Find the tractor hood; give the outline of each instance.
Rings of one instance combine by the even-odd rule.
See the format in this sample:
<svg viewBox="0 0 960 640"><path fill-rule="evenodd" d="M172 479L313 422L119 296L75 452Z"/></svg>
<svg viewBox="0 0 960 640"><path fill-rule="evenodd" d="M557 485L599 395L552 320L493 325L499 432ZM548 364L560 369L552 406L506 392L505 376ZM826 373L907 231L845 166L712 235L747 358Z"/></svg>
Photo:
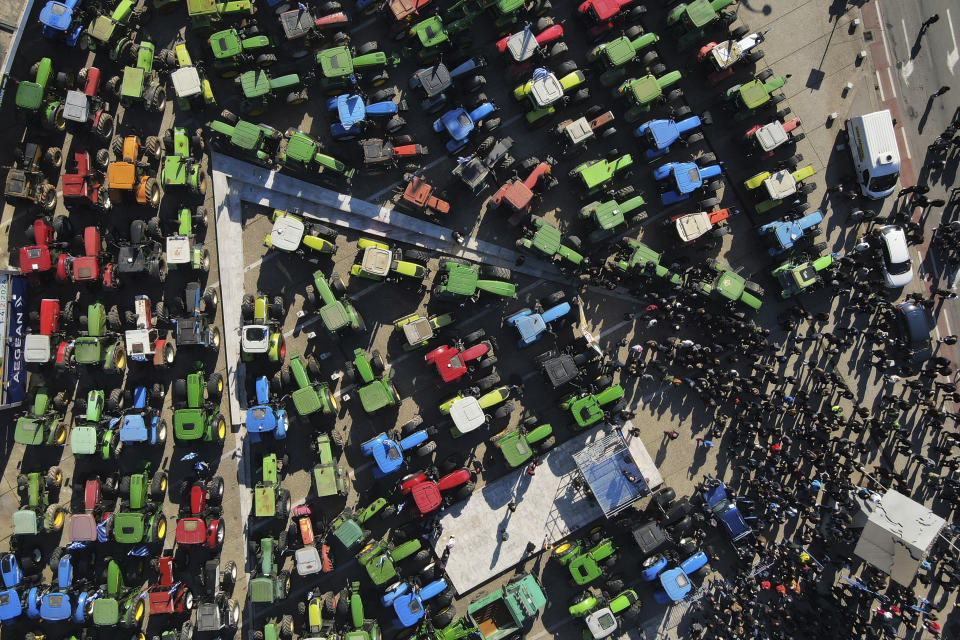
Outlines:
<svg viewBox="0 0 960 640"><path fill-rule="evenodd" d="M150 438L149 430L143 416L139 414L132 414L123 417L119 433L121 441L125 443L142 443L147 442ZM153 422L157 419L153 417Z"/></svg>
<svg viewBox="0 0 960 640"><path fill-rule="evenodd" d="M70 437L70 448L72 453L76 455L91 455L96 452L97 442L97 428L93 425L88 424L81 426L76 426L71 430Z"/></svg>

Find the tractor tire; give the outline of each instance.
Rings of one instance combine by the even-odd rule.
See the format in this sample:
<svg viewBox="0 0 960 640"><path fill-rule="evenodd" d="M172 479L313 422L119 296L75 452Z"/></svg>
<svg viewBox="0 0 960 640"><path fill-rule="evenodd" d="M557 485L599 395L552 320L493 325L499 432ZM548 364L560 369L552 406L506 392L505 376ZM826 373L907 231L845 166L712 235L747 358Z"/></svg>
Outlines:
<svg viewBox="0 0 960 640"><path fill-rule="evenodd" d="M501 123L501 119L497 117L486 120L484 120L482 125L485 132L491 132L499 128Z"/></svg>
<svg viewBox="0 0 960 640"><path fill-rule="evenodd" d="M38 186L37 202L44 211L51 212L55 210L57 202L57 195L56 188L48 182L45 181Z"/></svg>
<svg viewBox="0 0 960 640"><path fill-rule="evenodd" d="M761 49L755 49L748 52L744 59L750 63L756 63L763 59L766 53Z"/></svg>
<svg viewBox="0 0 960 640"><path fill-rule="evenodd" d="M560 42L553 45L549 51L548 58L554 59L558 58L568 53L568 48L567 44L563 42Z"/></svg>
<svg viewBox="0 0 960 640"><path fill-rule="evenodd" d="M536 22L534 27L534 31L538 33L541 32L554 25L553 19L549 17L540 17Z"/></svg>
<svg viewBox="0 0 960 640"><path fill-rule="evenodd" d="M503 267L492 265L483 265L481 268L481 275L492 279L503 280L509 280L512 276L510 269Z"/></svg>
<svg viewBox="0 0 960 640"><path fill-rule="evenodd" d="M440 630L450 624L455 618L457 613L455 605L451 604L451 605L443 609L432 617L433 625Z"/></svg>
<svg viewBox="0 0 960 640"><path fill-rule="evenodd" d="M634 25L625 30L624 35L629 39L634 39L638 37L643 34L643 27L639 25Z"/></svg>
<svg viewBox="0 0 960 640"><path fill-rule="evenodd" d="M293 617L289 615L284 615L280 621L280 638L289 639L293 637L294 627Z"/></svg>
<svg viewBox="0 0 960 640"><path fill-rule="evenodd" d="M357 56L361 56L369 54L378 51L378 45L376 41L369 41L364 43L357 48Z"/></svg>
<svg viewBox="0 0 960 640"><path fill-rule="evenodd" d="M406 423L401 427L401 433L404 437L413 433L419 428L423 421L422 417L419 414Z"/></svg>
<svg viewBox="0 0 960 640"><path fill-rule="evenodd" d="M614 577L606 581L605 586L606 591L612 595L618 594L624 589L625 585L624 580L619 577Z"/></svg>
<svg viewBox="0 0 960 640"><path fill-rule="evenodd" d="M44 153L42 161L49 169L58 169L62 165L63 155L60 147L50 147Z"/></svg>
<svg viewBox="0 0 960 640"><path fill-rule="evenodd" d="M209 501L218 505L222 500L225 486L223 478L219 476L215 476L206 483L206 490L209 496Z"/></svg>
<svg viewBox="0 0 960 640"><path fill-rule="evenodd" d="M764 69L756 76L759 81L764 82L769 79L773 76L773 69Z"/></svg>
<svg viewBox="0 0 960 640"><path fill-rule="evenodd" d="M419 457L425 457L431 455L435 451L437 447L437 443L434 441L428 441L421 445L415 450L415 454Z"/></svg>
<svg viewBox="0 0 960 640"><path fill-rule="evenodd" d="M490 390L500 383L501 379L499 375L495 373L485 376L477 381L477 385L481 392L485 392Z"/></svg>
<svg viewBox="0 0 960 640"><path fill-rule="evenodd" d="M795 143L800 141L804 139L806 134L802 133L797 133L799 134L793 135L792 134L791 138L790 142Z"/></svg>
<svg viewBox="0 0 960 640"><path fill-rule="evenodd" d="M472 101L472 108L478 108L483 104L488 101L486 94L481 92L474 97Z"/></svg>
<svg viewBox="0 0 960 640"><path fill-rule="evenodd" d="M161 140L156 136L150 136L146 138L144 151L151 160L155 162L159 162L163 156L164 149Z"/></svg>
<svg viewBox="0 0 960 640"><path fill-rule="evenodd" d="M500 419L508 417L513 410L513 403L507 402L496 409L493 415L494 419Z"/></svg>
<svg viewBox="0 0 960 640"><path fill-rule="evenodd" d="M802 154L797 153L790 157L786 162L792 171L795 171L799 165L803 162L804 158Z"/></svg>
<svg viewBox="0 0 960 640"><path fill-rule="evenodd" d="M102 113L97 120L93 130L97 136L103 140L108 140L113 134L115 130L114 115L107 113Z"/></svg>
<svg viewBox="0 0 960 640"><path fill-rule="evenodd" d="M647 51L641 59L643 65L647 66L651 65L659 59L659 57L656 51Z"/></svg>
<svg viewBox="0 0 960 640"><path fill-rule="evenodd" d="M667 72L667 66L661 63L658 63L650 67L650 72L655 76L659 77L663 75Z"/></svg>
<svg viewBox="0 0 960 640"><path fill-rule="evenodd" d="M56 574L60 560L64 553L63 547L55 547L51 553L48 562L50 569Z"/></svg>
<svg viewBox="0 0 960 640"><path fill-rule="evenodd" d="M159 185L154 178L148 178L144 184L144 197L147 205L154 209L158 207L160 201L161 193Z"/></svg>
<svg viewBox="0 0 960 640"><path fill-rule="evenodd" d="M285 99L286 104L291 105L299 105L304 103L308 101L309 95L306 89L298 91L289 93Z"/></svg>
<svg viewBox="0 0 960 640"><path fill-rule="evenodd" d="M412 560L412 564L416 566L424 566L431 557L433 555L429 549L422 549L413 556Z"/></svg>
<svg viewBox="0 0 960 640"><path fill-rule="evenodd" d="M256 64L260 69L264 69L269 67L275 64L278 60L276 55L267 53L265 54L260 54L256 59Z"/></svg>
<svg viewBox="0 0 960 640"><path fill-rule="evenodd" d="M106 317L107 327L112 331L118 331L122 328L118 306L114 305L109 308Z"/></svg>
<svg viewBox="0 0 960 640"><path fill-rule="evenodd" d="M558 66L556 74L558 77L562 77L577 70L578 68L577 64L572 60L566 60Z"/></svg>
<svg viewBox="0 0 960 640"><path fill-rule="evenodd" d="M150 96L146 101L146 107L148 111L157 112L163 112L166 102L166 90L163 86L155 85L146 91L145 97Z"/></svg>
<svg viewBox="0 0 960 640"><path fill-rule="evenodd" d="M431 600L434 605L441 608L445 607L451 604L454 598L455 593L452 587L449 586Z"/></svg>
<svg viewBox="0 0 960 640"><path fill-rule="evenodd" d="M703 154L697 158L697 162L698 166L703 167L713 164L718 160L715 154L711 152Z"/></svg>
<svg viewBox="0 0 960 640"><path fill-rule="evenodd" d="M565 293L562 291L555 291L546 297L544 301L544 306L551 307L562 302L565 298Z"/></svg>
<svg viewBox="0 0 960 640"><path fill-rule="evenodd" d="M104 83L104 93L114 99L118 99L120 96L120 87L121 81L119 76L112 76Z"/></svg>
<svg viewBox="0 0 960 640"><path fill-rule="evenodd" d="M812 183L805 183L807 184L802 184L797 188L797 192L803 195L807 195L811 193L816 190L816 184Z"/></svg>
<svg viewBox="0 0 960 640"><path fill-rule="evenodd" d="M750 32L745 26L738 26L730 32L732 39L740 40Z"/></svg>
<svg viewBox="0 0 960 640"><path fill-rule="evenodd" d="M676 120L679 120L691 114L692 112L691 108L686 105L680 105L674 112L672 117Z"/></svg>
<svg viewBox="0 0 960 640"><path fill-rule="evenodd" d="M285 317L286 307L285 302L282 296L275 296L272 301L268 306L268 313L270 318L280 321Z"/></svg>
<svg viewBox="0 0 960 640"><path fill-rule="evenodd" d="M215 401L221 397L223 389L223 382L221 374L214 372L209 375L206 385L207 396Z"/></svg>
<svg viewBox="0 0 960 640"><path fill-rule="evenodd" d="M628 185L619 189L614 192L614 198L619 201L623 201L625 199L631 197L635 190L635 189L632 185Z"/></svg>
<svg viewBox="0 0 960 640"><path fill-rule="evenodd" d="M439 465L439 470L441 474L447 474L462 466L464 462L463 454L457 453L453 453L442 460Z"/></svg>
<svg viewBox="0 0 960 640"><path fill-rule="evenodd" d="M772 105L777 105L784 101L786 98L785 94L781 93L772 96L770 101Z"/></svg>
<svg viewBox="0 0 960 640"><path fill-rule="evenodd" d="M306 368L307 372L311 379L315 380L319 378L321 374L320 368L314 356L308 356Z"/></svg>
<svg viewBox="0 0 960 640"><path fill-rule="evenodd" d="M149 491L151 496L154 500L162 503L166 496L167 490L167 474L161 471L157 471L152 478Z"/></svg>
<svg viewBox="0 0 960 640"><path fill-rule="evenodd" d="M138 318L135 312L131 310L124 311L124 317L126 326L131 327L135 327L137 323Z"/></svg>
<svg viewBox="0 0 960 640"><path fill-rule="evenodd" d="M520 171L529 171L533 169L540 164L540 160L536 156L530 157L522 161L520 165Z"/></svg>
<svg viewBox="0 0 960 640"><path fill-rule="evenodd" d="M689 135L686 139L686 144L691 145L704 140L704 135L700 132L696 132Z"/></svg>
<svg viewBox="0 0 960 640"><path fill-rule="evenodd" d="M105 404L105 407L110 414L118 414L123 406L123 393L122 389L112 389L110 392Z"/></svg>
<svg viewBox="0 0 960 640"><path fill-rule="evenodd" d="M666 97L667 101L673 102L681 99L684 95L682 89L674 89L668 93Z"/></svg>
<svg viewBox="0 0 960 640"><path fill-rule="evenodd" d="M51 532L57 532L62 530L66 517L66 513L62 506L58 504L51 504L46 509L44 515L44 530Z"/></svg>
<svg viewBox="0 0 960 640"><path fill-rule="evenodd" d="M589 100L590 96L590 92L588 88L582 88L575 92L572 98L572 102L575 104L579 104Z"/></svg>
<svg viewBox="0 0 960 640"><path fill-rule="evenodd" d="M101 171L105 171L110 163L109 149L103 148L97 151L94 157L94 161L95 167Z"/></svg>
<svg viewBox="0 0 960 640"><path fill-rule="evenodd" d="M280 521L285 521L289 514L291 507L291 495L289 491L285 489L281 489L277 491L276 516Z"/></svg>
<svg viewBox="0 0 960 640"><path fill-rule="evenodd" d="M387 504L379 514L382 520L388 520L395 516L397 512L396 506Z"/></svg>
<svg viewBox="0 0 960 640"><path fill-rule="evenodd" d="M288 594L290 589L290 585L291 577L289 571L280 571L278 575L278 581L280 584L280 598L286 598Z"/></svg>
<svg viewBox="0 0 960 640"><path fill-rule="evenodd" d="M553 436L551 436L546 439L536 444L536 448L539 453L543 453L550 450L554 447L556 443L556 438Z"/></svg>
<svg viewBox="0 0 960 640"><path fill-rule="evenodd" d="M51 403L55 411L59 413L64 414L69 403L69 397L65 391L60 391L52 399ZM80 413L79 408L76 413Z"/></svg>
<svg viewBox="0 0 960 640"><path fill-rule="evenodd" d="M413 262L425 264L430 260L431 256L428 252L417 250L404 250L403 255L404 259Z"/></svg>

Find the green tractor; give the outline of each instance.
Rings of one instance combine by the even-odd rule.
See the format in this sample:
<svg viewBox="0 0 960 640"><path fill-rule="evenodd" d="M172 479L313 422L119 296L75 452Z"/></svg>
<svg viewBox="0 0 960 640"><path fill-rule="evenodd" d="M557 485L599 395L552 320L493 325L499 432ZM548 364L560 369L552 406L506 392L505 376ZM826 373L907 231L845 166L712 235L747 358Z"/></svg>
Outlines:
<svg viewBox="0 0 960 640"><path fill-rule="evenodd" d="M574 419L574 429L581 430L590 427L604 420L610 415L619 412L626 404L624 398L625 392L619 384L612 384L597 393L583 392L571 394L561 400L561 409L570 411ZM610 411L604 410L605 406L616 402Z"/></svg>
<svg viewBox="0 0 960 640"><path fill-rule="evenodd" d="M165 240L167 267L172 270L182 267L196 271L208 272L211 265L211 258L209 250L204 247L202 240L198 236L208 224L208 213L205 207L199 206L192 211L187 207L181 206L176 216L176 227L173 234L166 236Z"/></svg>
<svg viewBox="0 0 960 640"><path fill-rule="evenodd" d="M362 349L358 348L354 350L354 357L346 370L346 380L357 385L357 394L365 413L373 413L389 406L394 406L400 402L400 396L391 380L394 372L391 368L388 372L384 360L379 351L373 350L372 357L368 358Z"/></svg>
<svg viewBox="0 0 960 640"><path fill-rule="evenodd" d="M160 469L151 475L151 465L148 461L143 466L141 471L121 478L118 487L118 496L120 500L120 511L143 511L152 509L154 505L162 505L167 493L167 485L168 481L167 474Z"/></svg>
<svg viewBox="0 0 960 640"><path fill-rule="evenodd" d="M121 509L107 519L107 530L113 541L121 544L134 545L156 543L162 544L167 530L166 519L162 511L162 504L147 502L140 511L128 511Z"/></svg>
<svg viewBox="0 0 960 640"><path fill-rule="evenodd" d="M223 390L222 376L215 372L206 377L202 363L197 362L193 372L188 374L185 379L175 379L173 385L173 421L175 442L185 442L212 441L221 443L226 439L227 427L226 420L220 412L220 402Z"/></svg>
<svg viewBox="0 0 960 640"><path fill-rule="evenodd" d="M275 518L284 524L292 507L290 492L280 486L280 478L285 472L286 462L286 456L279 458L276 453L271 453L262 457L260 461L260 477L253 490L253 516L257 518Z"/></svg>
<svg viewBox="0 0 960 640"><path fill-rule="evenodd" d="M721 11L735 2L732 0L693 0L688 3L680 3L670 10L667 16L667 24L674 36L680 49L684 49L701 41L705 36L705 31L710 24L718 21L725 25L729 25L735 20L737 15L735 11Z"/></svg>
<svg viewBox="0 0 960 640"><path fill-rule="evenodd" d="M73 369L78 365L101 368L108 373L123 374L127 367L127 358L123 338L118 332L121 327L119 309L114 305L107 312L102 303L96 302L88 306L87 314L80 317L80 324L87 327L71 344L67 344L57 355L56 363L57 369Z"/></svg>
<svg viewBox="0 0 960 640"><path fill-rule="evenodd" d="M561 565L567 567L570 573L572 584L576 586L585 586L607 573L616 566L617 558L617 548L611 537L600 537L596 528L592 533L591 540L587 541L581 540L574 543L567 542L555 547L552 554L558 558Z"/></svg>
<svg viewBox="0 0 960 640"><path fill-rule="evenodd" d="M166 102L166 90L154 68L156 48L153 43L146 41L137 44L125 39L119 46L124 54L135 61L135 66L125 66L121 76L114 76L107 80L105 87L107 93L120 100L121 104L127 108L136 103L140 103L149 112L163 112Z"/></svg>
<svg viewBox="0 0 960 640"><path fill-rule="evenodd" d="M291 582L290 572L279 569L284 559L285 543L270 536L251 542L251 552L255 557L251 578L248 583L248 592L251 604L270 605L284 600L289 593Z"/></svg>
<svg viewBox="0 0 960 640"><path fill-rule="evenodd" d="M414 538L396 545L391 544L385 539L370 542L357 555L358 562L363 566L374 585L385 588L398 579L398 566L401 562L410 559L412 564L418 567L423 567L431 557L431 553L429 549L424 548L419 538Z"/></svg>
<svg viewBox="0 0 960 640"><path fill-rule="evenodd" d="M239 21L254 15L255 9L251 0L187 0L187 11L190 22L191 29L195 32L205 33L210 31L222 23L230 21Z"/></svg>
<svg viewBox="0 0 960 640"><path fill-rule="evenodd" d="M632 239L625 239L620 245L620 250L615 257L614 264L617 269L632 276L645 278L655 276L664 279L674 286L680 286L683 282L682 276L669 270L661 264L661 254L655 251L640 241Z"/></svg>
<svg viewBox="0 0 960 640"><path fill-rule="evenodd" d="M28 403L28 409L17 419L14 435L14 441L18 444L43 446L41 445L64 446L67 441L67 425L64 420L68 399L66 392L61 392L52 397L47 387L41 386L34 389L32 402Z"/></svg>
<svg viewBox="0 0 960 640"><path fill-rule="evenodd" d="M638 594L632 589L623 590L611 596L606 595L606 592L591 588L576 597L568 610L571 616L583 619L584 628L582 634L582 640L600 640L613 634L621 624L619 613L628 620L635 621L640 616L642 605Z"/></svg>
<svg viewBox="0 0 960 640"><path fill-rule="evenodd" d="M357 244L358 248L357 261L351 268L350 275L375 280L397 281L401 278L408 278L422 282L431 274L427 264L430 258L430 254L421 250L413 249L403 250L399 248L391 248L388 244L367 238L360 238Z"/></svg>
<svg viewBox="0 0 960 640"><path fill-rule="evenodd" d="M665 94L664 91L681 80L682 76L679 71L672 71L664 73L663 65L658 65L659 77L651 72L640 78L629 79L618 86L614 93L614 97L625 97L632 106L627 110L624 117L627 122L635 122L639 120L656 104L680 100L683 96L683 91L678 88Z"/></svg>
<svg viewBox="0 0 960 640"><path fill-rule="evenodd" d="M355 50L347 46L339 46L323 50L317 53L315 59L320 71L320 83L325 93L333 95L351 91L361 79L368 85L376 87L389 81L388 68L397 66L401 59L395 55L390 55L378 50L378 45L374 40L365 43ZM369 78L363 75L370 73Z"/></svg>
<svg viewBox="0 0 960 640"><path fill-rule="evenodd" d="M172 187L186 188L192 193L202 196L206 193L206 175L202 169L201 162L204 149L202 130L198 129L191 136L184 127L175 127L168 130L163 137L163 141L166 151L161 170L161 180L165 189Z"/></svg>
<svg viewBox="0 0 960 640"><path fill-rule="evenodd" d="M411 351L425 347L442 329L455 324L456 318L452 313L436 314L422 317L419 313L412 313L396 320L392 323L395 330L403 332L403 351Z"/></svg>
<svg viewBox="0 0 960 640"><path fill-rule="evenodd" d="M346 295L346 288L338 274L333 274L328 284L322 270L317 269L313 274L313 285L308 285L305 294L306 302L316 310L326 330L332 338L337 339L342 332L348 329L358 333L366 330L366 326L360 314L353 306L350 300Z"/></svg>
<svg viewBox="0 0 960 640"><path fill-rule="evenodd" d="M476 5L480 10L488 12L492 17L495 30L498 34L506 33L512 25L516 23L522 18L530 19L546 15L552 8L551 0L476 0Z"/></svg>
<svg viewBox="0 0 960 640"><path fill-rule="evenodd" d="M537 419L533 415L521 421L520 425L513 429L506 429L493 437L492 442L502 453L507 464L512 468L522 465L532 458L535 452L542 454L554 446L556 441L552 433L552 426L548 423L537 426Z"/></svg>
<svg viewBox="0 0 960 640"><path fill-rule="evenodd" d="M319 366L313 357L306 358L297 352L292 352L289 364L284 366L274 377L273 385L276 391L288 389L292 386L296 387L290 395L298 415L303 418L319 412L325 415L336 414L338 409L336 398L326 382L316 381L320 376Z"/></svg>
<svg viewBox="0 0 960 640"><path fill-rule="evenodd" d="M108 14L101 13L92 20L85 31L78 40L78 48L95 51L99 49L108 49L112 60L117 60L115 43L133 33L149 11L149 4L143 9L137 9L138 0L119 0L113 11Z"/></svg>
<svg viewBox="0 0 960 640"><path fill-rule="evenodd" d="M342 449L344 445L343 437L341 433L334 428L330 435L320 434L310 441L311 450L315 453L317 462L311 471L312 479L312 488L317 498L325 498L333 496L347 497L349 489L347 483L346 473L343 467L337 464L333 448L333 443Z"/></svg>
<svg viewBox="0 0 960 640"><path fill-rule="evenodd" d="M240 86L242 97L239 107L242 114L249 116L257 116L266 113L270 104L278 100L282 96L287 105L301 105L309 99L308 93L299 75L295 74L288 74L272 78L266 70L253 70L242 73L233 80Z"/></svg>
<svg viewBox="0 0 960 640"><path fill-rule="evenodd" d="M177 42L173 49L164 49L157 55L170 72L170 80L173 87L178 108L183 111L201 111L216 103L211 84L202 68L194 64L185 42Z"/></svg>
<svg viewBox="0 0 960 640"><path fill-rule="evenodd" d="M473 19L478 15L471 12L465 0L459 0L446 11L446 19L438 13L411 26L407 32L409 38L419 45L419 49L414 53L412 48L404 48L402 54L404 58L415 56L418 63L423 64L434 60L456 44L459 48L467 49L472 42L472 37L469 32ZM454 16L454 12L459 9L466 9L460 17Z"/></svg>
<svg viewBox="0 0 960 640"><path fill-rule="evenodd" d="M358 548L371 538L371 531L363 526L378 513L395 514L396 510L393 506L388 510L384 510L388 506L387 499L380 497L355 514L351 508L346 508L330 523L329 531L349 553Z"/></svg>
<svg viewBox="0 0 960 640"><path fill-rule="evenodd" d="M244 294L241 305L241 357L244 362L251 362L256 358L265 356L271 363L284 363L286 350L282 324L286 313L286 307L283 297L278 295L272 298L260 293L256 295Z"/></svg>
<svg viewBox="0 0 960 640"><path fill-rule="evenodd" d="M357 579L349 582L347 588L341 592L339 598L347 600L349 607L349 622L352 629L343 633L342 640L379 640L381 636L381 631L377 620L366 618L364 614L364 608L360 592L360 583Z"/></svg>
<svg viewBox="0 0 960 640"><path fill-rule="evenodd" d="M754 79L748 82L730 87L723 95L727 108L736 111L736 119L740 120L754 116L756 111L771 106L775 106L784 100L785 96L782 92L773 94L785 85L789 76L773 76L773 72L769 69L764 69Z"/></svg>
<svg viewBox="0 0 960 640"><path fill-rule="evenodd" d="M349 184L357 171L330 155L323 153L321 143L303 132L290 127L286 132L277 157L278 161L283 168L304 174L319 175L323 178L337 178Z"/></svg>
<svg viewBox="0 0 960 640"><path fill-rule="evenodd" d="M557 228L542 217L532 216L528 224L524 226L523 236L516 241L516 246L520 249L524 249L544 258L565 264L569 263L575 266L585 265L588 261L579 251L581 247L581 240L576 236L568 236L565 244L563 236Z"/></svg>
<svg viewBox="0 0 960 640"><path fill-rule="evenodd" d="M12 530L13 536L28 535L35 535L41 532L61 532L67 517L65 509L51 501L51 494L59 490L62 479L62 470L58 467L51 467L46 473L36 472L22 473L17 476L17 489L20 499L20 508L11 515Z"/></svg>
<svg viewBox="0 0 960 640"><path fill-rule="evenodd" d="M273 167L275 153L282 137L279 131L266 124L256 124L241 120L232 112L225 110L221 113L221 120L209 121L208 126L213 134L213 142L214 148L228 154L234 154L241 158L266 167Z"/></svg>
<svg viewBox="0 0 960 640"><path fill-rule="evenodd" d="M822 281L820 272L830 268L833 264L837 254L830 253L811 260L810 256L804 255L790 259L772 270L772 275L781 286L781 298L785 299L815 289Z"/></svg>
<svg viewBox="0 0 960 640"><path fill-rule="evenodd" d="M265 623L262 630L253 632L255 640L288 640L293 638L294 628L294 621L292 615L283 615L279 620L272 618ZM159 640L165 640L163 637Z"/></svg>
<svg viewBox="0 0 960 640"><path fill-rule="evenodd" d="M580 208L580 218L590 223L594 228L588 236L589 241L594 244L601 242L623 232L626 226L632 226L640 224L646 217L644 198L640 195L632 196L634 189L632 184L612 192L613 198L603 202L594 201Z"/></svg>
<svg viewBox="0 0 960 640"><path fill-rule="evenodd" d="M64 102L54 95L54 82L62 76L66 79L66 74L53 74L51 58L44 57L31 68L30 74L33 79L18 82L16 91L15 102L19 114L29 121L39 121L44 129L61 132L66 130L66 121L64 117Z"/></svg>
<svg viewBox="0 0 960 640"><path fill-rule="evenodd" d="M740 275L727 266L714 259L708 259L705 268L700 270L699 276L693 278L695 290L699 291L721 302L739 302L751 309L758 310L762 304L763 288Z"/></svg>
<svg viewBox="0 0 960 640"><path fill-rule="evenodd" d="M118 416L123 393L120 388L111 389L109 403L103 389L89 390L85 399L79 398L75 400L73 410L74 424L70 432L70 450L75 457L96 456L105 461L114 458L119 444L119 431L114 420L105 415L104 410L108 408L114 416Z"/></svg>
<svg viewBox="0 0 960 640"><path fill-rule="evenodd" d="M305 222L302 216L276 209L272 212L273 226L271 232L264 237L264 246L286 253L295 253L315 263L321 255L331 255L335 253L337 235L336 231L329 227L315 222Z"/></svg>
<svg viewBox="0 0 960 640"><path fill-rule="evenodd" d="M516 285L508 281L512 275L509 269L492 265L479 265L471 264L464 260L453 258L445 258L440 261L438 277L435 281L434 294L447 299L459 299L468 298L475 302L479 299L480 292L485 292L505 298L516 298Z"/></svg>
<svg viewBox="0 0 960 640"><path fill-rule="evenodd" d="M138 628L142 623L147 606L147 594L139 588L128 587L125 583L122 569L116 560L108 558L102 595L94 600L92 604L92 616L94 627L105 631L109 628L111 633L116 633L117 627Z"/></svg>
<svg viewBox="0 0 960 640"><path fill-rule="evenodd" d="M277 58L275 54L276 46L270 37L252 29L238 29L231 28L213 33L208 40L213 54L213 66L222 78L232 78L239 75L241 68L255 66L262 69L271 66L277 62Z"/></svg>
<svg viewBox="0 0 960 640"><path fill-rule="evenodd" d="M632 156L627 154L609 159L597 159L584 162L570 170L568 175L573 178L579 178L578 182L588 196L601 191L608 191L608 185L619 172L624 172L624 177L628 177L632 166Z"/></svg>
<svg viewBox="0 0 960 640"><path fill-rule="evenodd" d="M656 50L643 51L659 42L659 37L654 33L650 32L644 33L642 27L636 24L625 31L621 36L605 43L597 45L587 52L587 62L603 70L599 80L604 87L611 87L622 81L627 72L627 66L634 62L638 61L646 67L650 68L656 76L663 72L657 67L653 67L659 58Z"/></svg>

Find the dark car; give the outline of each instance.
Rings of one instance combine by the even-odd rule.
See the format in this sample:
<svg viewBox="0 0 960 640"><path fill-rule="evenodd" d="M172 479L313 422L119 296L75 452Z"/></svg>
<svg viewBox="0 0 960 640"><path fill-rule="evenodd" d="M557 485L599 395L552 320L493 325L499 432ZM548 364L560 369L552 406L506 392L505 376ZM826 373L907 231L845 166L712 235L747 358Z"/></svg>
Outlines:
<svg viewBox="0 0 960 640"><path fill-rule="evenodd" d="M896 305L896 313L897 323L901 336L910 355L910 363L918 363L928 360L932 355L931 327L933 323L927 310L912 302L906 301Z"/></svg>

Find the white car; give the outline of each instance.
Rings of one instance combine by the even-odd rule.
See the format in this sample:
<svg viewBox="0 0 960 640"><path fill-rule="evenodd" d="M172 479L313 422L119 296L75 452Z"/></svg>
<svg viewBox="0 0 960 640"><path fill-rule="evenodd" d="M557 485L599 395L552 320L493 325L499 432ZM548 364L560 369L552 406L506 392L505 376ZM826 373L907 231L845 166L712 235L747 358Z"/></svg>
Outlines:
<svg viewBox="0 0 960 640"><path fill-rule="evenodd" d="M880 258L884 276L885 284L888 288L902 288L911 282L913 278L913 267L905 234L902 228L897 225L889 225L879 228L877 235L880 246Z"/></svg>

